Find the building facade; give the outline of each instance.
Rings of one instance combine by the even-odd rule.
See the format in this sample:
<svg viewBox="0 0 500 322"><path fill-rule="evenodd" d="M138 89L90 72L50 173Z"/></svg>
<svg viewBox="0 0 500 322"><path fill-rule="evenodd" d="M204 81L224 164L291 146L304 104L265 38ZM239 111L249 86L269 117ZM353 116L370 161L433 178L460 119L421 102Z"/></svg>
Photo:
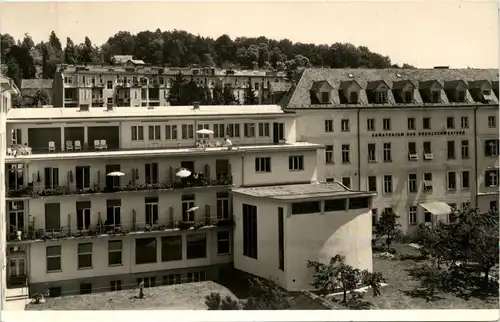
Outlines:
<svg viewBox="0 0 500 322"><path fill-rule="evenodd" d="M285 109L296 113L296 134L298 140L326 145L323 154L324 172L319 175L320 180L336 180L353 189L377 192L372 208L374 224L382 211L391 209L399 215L403 231L413 233L420 223L431 223L437 220L447 220L443 214L449 211L449 207L456 208L474 206L483 211L498 207L498 98L498 70L454 69L430 69L307 69L297 75L289 92L282 96L280 103Z"/></svg>
<svg viewBox="0 0 500 322"><path fill-rule="evenodd" d="M163 285L220 278L233 264L233 257L244 253L242 240L257 238L264 241L270 237L260 231L244 236L236 215L241 213L242 203L233 204L232 188L265 189L260 187L287 185L317 186L319 145L296 141L294 113L285 113L278 105L235 106L109 107L105 109L63 108L13 109L8 114L6 129L15 144L8 148L6 157L7 260L12 263L6 275L11 284L27 279L32 293L49 291L52 296L114 290L136 286L143 278L146 286ZM253 272L251 267L269 256L249 258L254 264L237 268L267 278L267 272ZM370 231L369 221L361 219L345 231ZM350 215L369 218L369 193L364 204ZM345 188L325 194L321 191L309 191L309 198L322 195L322 199L345 193ZM298 229L302 222L287 217L290 233ZM324 247L318 243L318 252L310 251L310 259L319 259ZM304 271L289 275L303 286ZM267 201L252 200L244 203L264 208ZM296 245L290 235L290 243L283 246L290 255ZM287 267L306 266L306 258L300 258L300 264L291 264L289 256ZM332 239L336 228L322 235L325 240ZM355 262L357 266L368 267L372 261ZM317 219L312 225L323 225L329 222ZM328 223L339 228L345 223L333 221ZM258 220L264 223L267 215L261 212ZM310 216L319 216L315 207Z"/></svg>
<svg viewBox="0 0 500 322"><path fill-rule="evenodd" d="M77 107L81 106L100 107L110 104L123 107L158 106L164 106L169 105L169 93L173 80L179 72L189 81L193 81L200 85L206 85L211 91L217 85L222 87L230 85L234 96L240 104L244 103L245 90L251 85L260 104L273 101L269 91L272 83L283 82L286 73L256 70L224 70L216 68L171 68L145 65L142 61L120 59L114 65L96 64L89 64L84 66L66 65L59 66L53 81L53 105L57 107Z"/></svg>
<svg viewBox="0 0 500 322"><path fill-rule="evenodd" d="M8 141L10 137L7 133L6 127L7 115L11 107L11 95L15 94L19 95L19 91L14 83L10 79L6 78L0 74L0 151L6 151L7 147L11 142ZM0 220L0 244L5 246L7 241L6 234L6 216L5 209L6 211L5 193L5 175L4 171L0 171L0 194L3 198L0 198L0 216L3 220ZM6 259L5 249L0 256L1 278L0 284L1 288L0 292L1 296L0 303L0 310L3 311L5 306L7 285L7 266L8 262ZM0 153L0 165L4 170L5 166L5 153Z"/></svg>

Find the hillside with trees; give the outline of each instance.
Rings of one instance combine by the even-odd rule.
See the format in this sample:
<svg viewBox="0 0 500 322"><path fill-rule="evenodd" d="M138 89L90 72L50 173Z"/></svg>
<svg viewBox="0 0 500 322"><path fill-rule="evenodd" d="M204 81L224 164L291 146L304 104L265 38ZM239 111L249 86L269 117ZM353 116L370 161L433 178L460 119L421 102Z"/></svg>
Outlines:
<svg viewBox="0 0 500 322"><path fill-rule="evenodd" d="M143 60L147 63L154 65L182 67L211 66L225 68L293 70L299 67L364 68L377 68L400 67L392 64L389 57L370 51L367 47L361 46L357 47L348 43L324 44L320 45L299 43L294 43L287 39L277 40L260 37L255 38L239 37L233 40L227 35L222 35L216 39L201 36L178 30L162 31L158 29L154 31L143 31L135 34L125 31L121 31L111 37L101 46L94 45L89 37L85 37L84 42L76 45L69 37L63 43L52 30L47 40L36 44L27 33L22 40L17 40L8 34L0 34L1 61L6 75L15 80L19 86L21 79L34 78L53 78L57 64L96 63L102 62L111 63L112 55L131 55L136 59ZM405 63L402 67L413 68Z"/></svg>

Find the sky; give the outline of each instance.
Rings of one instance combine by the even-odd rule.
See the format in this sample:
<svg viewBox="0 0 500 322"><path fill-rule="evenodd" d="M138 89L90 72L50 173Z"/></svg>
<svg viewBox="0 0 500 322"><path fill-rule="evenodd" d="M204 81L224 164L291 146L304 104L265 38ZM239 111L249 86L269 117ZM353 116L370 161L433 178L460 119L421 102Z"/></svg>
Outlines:
<svg viewBox="0 0 500 322"><path fill-rule="evenodd" d="M121 29L135 33L145 30L184 30L191 33L215 38L225 33L234 38L240 36L250 37L263 36L275 39L287 38L294 42L329 44L337 42L348 42L358 46L367 46L370 50L390 57L393 63L407 63L422 68L431 68L435 66L449 66L453 68L499 68L499 13L497 2L493 0L428 0L410 1L396 0L384 1L367 0L363 1L307 1L273 2L269 1L223 2L208 1L192 2L135 2L0 2L0 31L21 39L26 32L37 42L48 39L49 34L53 29L64 45L67 37L80 44L87 35L95 44L100 45Z"/></svg>

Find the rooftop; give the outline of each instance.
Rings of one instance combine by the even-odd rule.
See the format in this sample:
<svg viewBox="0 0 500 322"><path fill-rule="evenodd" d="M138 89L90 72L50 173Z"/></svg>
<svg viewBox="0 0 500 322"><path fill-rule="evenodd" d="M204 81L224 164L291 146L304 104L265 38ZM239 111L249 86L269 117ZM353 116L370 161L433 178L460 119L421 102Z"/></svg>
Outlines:
<svg viewBox="0 0 500 322"><path fill-rule="evenodd" d="M165 149L159 148L126 150L112 151L56 152L11 156L5 156L5 163L13 163L22 161L49 160L84 159L107 158L111 159L116 158L132 157L134 158L141 157L158 157L190 155L194 153L199 153L204 155L208 155L222 153L229 154L227 153L240 154L243 152L255 152L264 150L268 152L290 150L306 150L317 149L323 145L304 142L289 143L270 145L261 145L233 146L231 150L226 147L217 147L202 149L204 148L175 148Z"/></svg>
<svg viewBox="0 0 500 322"><path fill-rule="evenodd" d="M205 300L205 296L213 292L219 292L223 298L227 295L236 299L236 296L225 287L212 281L188 283L174 285L153 287L144 289L145 299L134 298L138 295L138 289L133 289L111 292L96 293L52 298L47 298L45 303L37 304L28 304L25 310L148 310L206 310Z"/></svg>
<svg viewBox="0 0 500 322"><path fill-rule="evenodd" d="M88 119L103 119L138 118L142 119L159 117L163 118L168 117L175 118L207 116L207 117L214 116L237 116L244 117L248 115L253 117L271 115L286 114L279 105L223 105L219 106L213 105L209 106L200 106L199 109L195 109L191 106L164 106L151 108L145 107L116 107L111 111L101 107L93 107L86 111L81 111L77 108L25 108L11 109L7 116L7 122L29 120L30 121L43 120Z"/></svg>
<svg viewBox="0 0 500 322"><path fill-rule="evenodd" d="M52 89L53 81L52 79L22 79L21 84L21 89Z"/></svg>
<svg viewBox="0 0 500 322"><path fill-rule="evenodd" d="M349 189L338 182L332 183L320 183L300 184L276 186L253 187L247 188L241 188L233 189L231 192L259 198L268 198L278 200L284 200L289 201L299 199L348 196L370 196L374 195L373 193L360 191L354 191Z"/></svg>
<svg viewBox="0 0 500 322"><path fill-rule="evenodd" d="M498 86L499 73L498 69L392 69L353 69L349 68L343 69L331 69L309 68L298 74L293 78L297 83L296 88L291 88L287 95L284 96L280 103L283 107L291 108L310 107L312 104L310 91L314 83L324 81L328 82L335 90L341 89L341 84L350 81L356 81L362 89L366 89L371 82L384 81L391 89L395 83L403 81L410 81L417 89L420 82L432 81L435 80L444 87L445 82L461 80L465 81L466 83L484 80L491 82L496 82L493 86ZM337 92L333 94L332 100L337 106L339 100Z"/></svg>

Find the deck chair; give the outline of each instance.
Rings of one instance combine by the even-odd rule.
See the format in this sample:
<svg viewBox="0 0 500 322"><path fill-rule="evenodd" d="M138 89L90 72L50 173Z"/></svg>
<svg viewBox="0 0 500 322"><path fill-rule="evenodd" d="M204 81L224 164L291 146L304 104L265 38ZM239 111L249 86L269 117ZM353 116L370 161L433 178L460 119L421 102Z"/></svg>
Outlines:
<svg viewBox="0 0 500 322"><path fill-rule="evenodd" d="M106 150L107 150L107 144L106 140L100 140L100 143L101 149Z"/></svg>
<svg viewBox="0 0 500 322"><path fill-rule="evenodd" d="M102 150L102 148L99 140L94 140L94 148L97 150Z"/></svg>
<svg viewBox="0 0 500 322"><path fill-rule="evenodd" d="M73 143L75 143L74 146L74 150L76 151L80 151L82 150L81 141L77 140Z"/></svg>
<svg viewBox="0 0 500 322"><path fill-rule="evenodd" d="M71 141L66 141L66 150L68 151L72 151L74 150L73 146L73 142Z"/></svg>
<svg viewBox="0 0 500 322"><path fill-rule="evenodd" d="M49 140L48 145L49 152L55 152L55 143L54 141L50 141Z"/></svg>

